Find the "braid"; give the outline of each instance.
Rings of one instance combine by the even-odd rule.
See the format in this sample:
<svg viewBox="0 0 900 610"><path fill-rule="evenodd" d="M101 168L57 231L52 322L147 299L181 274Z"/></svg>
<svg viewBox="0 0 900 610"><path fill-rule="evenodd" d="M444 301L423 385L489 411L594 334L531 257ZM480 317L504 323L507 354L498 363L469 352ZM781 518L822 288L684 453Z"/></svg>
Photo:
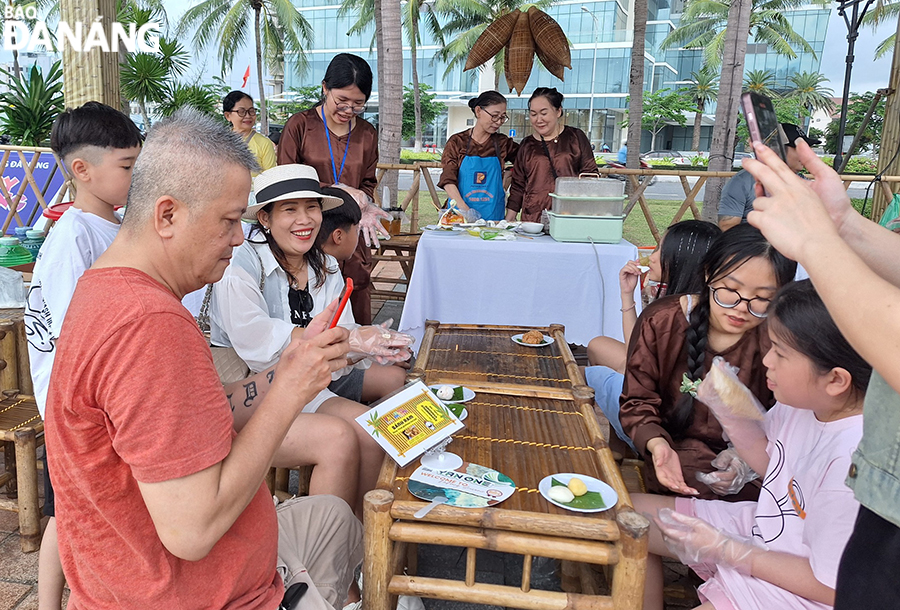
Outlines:
<svg viewBox="0 0 900 610"><path fill-rule="evenodd" d="M704 373L708 337L710 309L709 298L701 296L690 315L690 325L686 333L686 340L685 347L687 354L687 376L693 381L701 379ZM669 420L670 430L674 436L680 436L690 424L692 419L694 398L686 392L677 402Z"/></svg>

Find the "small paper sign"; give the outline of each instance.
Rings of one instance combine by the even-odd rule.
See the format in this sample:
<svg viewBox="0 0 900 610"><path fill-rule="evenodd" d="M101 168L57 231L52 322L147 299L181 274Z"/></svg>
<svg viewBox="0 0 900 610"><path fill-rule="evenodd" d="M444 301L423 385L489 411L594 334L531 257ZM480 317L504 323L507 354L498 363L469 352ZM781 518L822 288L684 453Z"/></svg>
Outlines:
<svg viewBox="0 0 900 610"><path fill-rule="evenodd" d="M383 400L368 411L355 419L400 466L404 466L464 426L456 416L419 380L408 385L393 395Z"/></svg>
<svg viewBox="0 0 900 610"><path fill-rule="evenodd" d="M418 482L428 486L451 490L484 498L491 505L501 502L511 496L515 491L514 485L510 482L500 480L496 471L491 470L484 476L463 470L437 470L420 465L410 477L410 482ZM493 481L488 478L488 474L494 477Z"/></svg>

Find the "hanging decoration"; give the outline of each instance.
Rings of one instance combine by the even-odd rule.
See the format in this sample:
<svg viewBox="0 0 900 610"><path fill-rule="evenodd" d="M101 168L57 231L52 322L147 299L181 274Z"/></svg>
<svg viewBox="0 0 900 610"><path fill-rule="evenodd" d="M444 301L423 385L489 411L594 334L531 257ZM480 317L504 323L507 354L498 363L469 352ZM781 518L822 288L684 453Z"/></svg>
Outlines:
<svg viewBox="0 0 900 610"><path fill-rule="evenodd" d="M525 13L517 9L499 18L489 25L475 42L468 56L464 70L477 68L495 57L500 51L504 50L504 68L509 88L521 94L531 74L535 54L546 69L560 80L564 80L564 68L572 69L569 43L562 29L556 21L547 14L532 5Z"/></svg>

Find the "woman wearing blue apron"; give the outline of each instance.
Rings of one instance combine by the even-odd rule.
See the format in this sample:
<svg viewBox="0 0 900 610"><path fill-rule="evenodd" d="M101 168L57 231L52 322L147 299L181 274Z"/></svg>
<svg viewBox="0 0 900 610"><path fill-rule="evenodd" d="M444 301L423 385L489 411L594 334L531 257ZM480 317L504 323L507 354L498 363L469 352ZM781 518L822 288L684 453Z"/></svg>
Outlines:
<svg viewBox="0 0 900 610"><path fill-rule="evenodd" d="M487 91L467 102L475 115L475 124L471 129L452 135L448 140L442 155L442 173L438 184L463 214L470 208L475 210L486 220L502 220L505 212L504 168L507 162L514 162L518 146L511 138L496 132L508 119L506 112L507 105L505 97L497 91Z"/></svg>

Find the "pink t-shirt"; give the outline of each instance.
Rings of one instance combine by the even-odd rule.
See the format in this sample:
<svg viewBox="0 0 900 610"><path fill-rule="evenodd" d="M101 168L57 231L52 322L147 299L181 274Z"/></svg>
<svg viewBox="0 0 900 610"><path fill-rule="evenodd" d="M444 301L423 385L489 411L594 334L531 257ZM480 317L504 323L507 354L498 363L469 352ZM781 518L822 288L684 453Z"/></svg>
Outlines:
<svg viewBox="0 0 900 610"><path fill-rule="evenodd" d="M767 414L764 426L769 440L767 450L769 461L758 502L729 503L721 501L692 501L694 515L724 530L744 536L753 536L770 550L808 557L815 577L825 585L834 588L840 559L854 526L859 506L851 491L844 483L851 461L851 456L862 436L862 414L827 423L819 422L812 411L797 409L777 403ZM771 610L778 608L821 610L831 607L795 595L770 583L744 575L727 566L717 566L717 571L699 590L720 610L732 608Z"/></svg>
<svg viewBox="0 0 900 610"><path fill-rule="evenodd" d="M69 608L113 609L130 608L225 608L232 610L276 607L283 594L283 584L276 572L277 524L272 500L264 484L238 519L204 559L194 562L177 559L162 546L137 484L160 482L191 475L222 461L229 453L234 435L232 416L208 347L194 320L170 291L144 273L128 268L88 270L78 282L62 329L48 394L46 438L55 491L60 555L71 592Z"/></svg>

